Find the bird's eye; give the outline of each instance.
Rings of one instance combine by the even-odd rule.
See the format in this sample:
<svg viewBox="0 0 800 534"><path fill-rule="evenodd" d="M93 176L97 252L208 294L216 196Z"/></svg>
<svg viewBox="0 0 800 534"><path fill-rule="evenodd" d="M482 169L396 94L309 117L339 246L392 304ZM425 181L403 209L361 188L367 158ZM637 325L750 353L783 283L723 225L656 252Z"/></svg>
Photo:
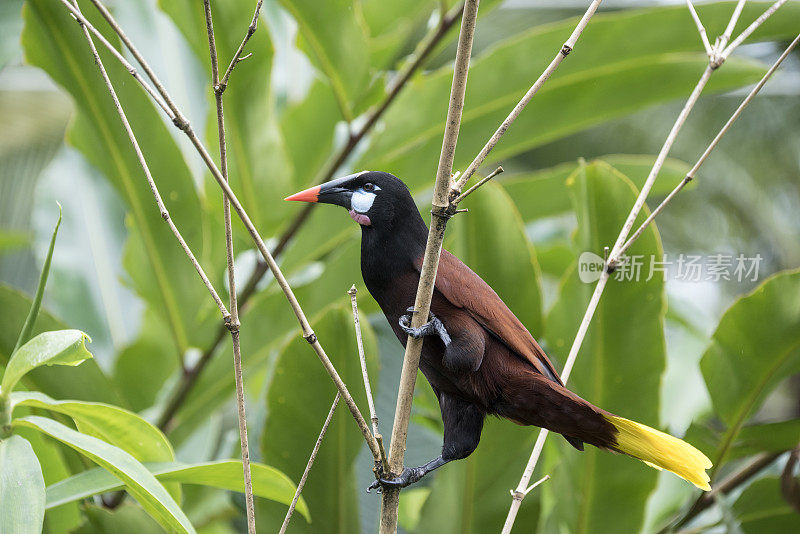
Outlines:
<svg viewBox="0 0 800 534"><path fill-rule="evenodd" d="M371 192L375 190L375 185L371 183L367 182L369 183L364 184L363 189L367 192Z"/></svg>

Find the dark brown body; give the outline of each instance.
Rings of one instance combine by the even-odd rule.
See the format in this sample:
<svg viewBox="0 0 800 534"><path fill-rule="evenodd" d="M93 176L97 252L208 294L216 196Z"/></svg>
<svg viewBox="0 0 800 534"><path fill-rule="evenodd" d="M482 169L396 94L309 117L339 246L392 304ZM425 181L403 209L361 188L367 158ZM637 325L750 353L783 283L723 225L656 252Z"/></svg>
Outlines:
<svg viewBox="0 0 800 534"><path fill-rule="evenodd" d="M485 415L498 415L520 424L544 427L563 435L577 448L582 449L582 442L605 448L613 446L615 430L602 416L604 412L563 387L547 357L525 328L490 287L460 260L443 249L431 309L443 323L453 341L448 349L437 336L425 337L419 366L439 398L445 429L444 457L450 444L458 458L468 455L477 445ZM414 302L428 228L417 214L412 223L391 232L379 232L366 228L362 233L362 275L369 291L377 301L401 343L406 344L407 334L399 325L399 319ZM448 418L452 425L469 427L448 436Z"/></svg>

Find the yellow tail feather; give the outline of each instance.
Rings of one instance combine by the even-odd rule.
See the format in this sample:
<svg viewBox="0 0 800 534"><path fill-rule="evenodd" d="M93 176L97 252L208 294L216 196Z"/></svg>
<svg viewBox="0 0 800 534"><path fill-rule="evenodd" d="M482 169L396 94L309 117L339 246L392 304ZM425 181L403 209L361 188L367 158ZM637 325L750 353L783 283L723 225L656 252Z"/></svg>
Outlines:
<svg viewBox="0 0 800 534"><path fill-rule="evenodd" d="M690 482L699 488L708 492L711 488L709 484L710 479L705 470L712 467L711 461L701 452L691 445L677 438L644 425L624 418L609 415L605 418L618 430L616 449L641 460L652 467L670 471Z"/></svg>

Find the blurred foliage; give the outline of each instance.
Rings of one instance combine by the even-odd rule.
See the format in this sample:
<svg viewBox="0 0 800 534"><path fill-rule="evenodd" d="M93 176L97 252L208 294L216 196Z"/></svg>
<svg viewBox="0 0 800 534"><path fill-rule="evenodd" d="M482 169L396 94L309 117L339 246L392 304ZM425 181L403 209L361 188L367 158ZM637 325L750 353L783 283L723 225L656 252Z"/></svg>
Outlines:
<svg viewBox="0 0 800 534"><path fill-rule="evenodd" d="M148 532L162 528L227 533L244 529L239 469L228 336L216 343L218 312L162 220L79 28L58 1L14 0L0 5L0 116L11 125L0 133L0 370L14 357L42 363L53 343L14 350L32 301L51 230L52 200L62 200L64 219L47 292L30 335L85 331L95 339L92 358L75 367L39 367L22 374L16 392L0 392L16 408L13 435L0 443L0 526L43 522L45 532ZM570 381L576 392L610 411L683 435L715 460L714 483L763 452L781 453L800 441L798 390L787 379L799 370L800 285L797 211L800 207L797 55L769 86L737 124L695 182L634 245L632 255L739 252L765 257L758 281L688 285L664 277L610 282ZM578 256L611 245L675 115L707 62L685 5L630 9L619 1L593 19L575 50L503 138L482 172L501 162L508 171L465 202L470 211L454 220L445 245L487 280L559 363L563 362L593 287L577 279ZM281 198L318 180L371 108L383 102L395 73L412 59L417 45L455 1L269 0L246 52L254 54L236 67L224 96L231 184L264 237L282 236L298 209ZM267 275L242 310L242 344L252 453L257 500L259 529L277 530L336 390L302 339L282 293ZM632 461L589 448L582 454L553 436L537 472L554 478L528 496L516 522L518 531L634 532L659 530L682 515L697 495L689 486ZM533 2L483 0L455 166L462 169L571 33L581 2L546 10ZM477 452L438 471L401 497L402 528L410 532L489 532L499 530L536 433L505 421L488 421ZM100 50L171 215L218 289L226 288L220 192L181 136L111 55ZM346 289L360 283L358 230L340 213L315 209L279 260L319 337L360 405L365 408ZM456 23L339 171L381 168L404 179L426 213L450 86ZM109 3L217 157L216 128L202 3L186 0ZM361 490L370 482L372 462L344 407L338 408L289 531L374 532L379 501ZM758 79L780 43L794 36L800 20L800 2L789 2L755 34L714 76L650 195L657 200L670 191L739 101L732 93ZM742 491L726 496L687 526L756 532L797 530L797 519L768 470ZM383 432L388 436L402 352L366 290L359 293L367 352ZM406 462L434 457L441 442L438 407L429 387L419 380ZM218 54L224 70L251 20L255 0L212 2ZM154 426L200 356L210 361L168 425ZM242 224L234 222L239 288L254 269L255 255ZM711 37L723 30L735 3L715 2L697 6ZM90 497L123 488L133 497L111 511ZM87 0L80 7L116 47L119 42ZM747 2L736 32L755 18L769 3ZM18 493L5 482L25 480Z"/></svg>

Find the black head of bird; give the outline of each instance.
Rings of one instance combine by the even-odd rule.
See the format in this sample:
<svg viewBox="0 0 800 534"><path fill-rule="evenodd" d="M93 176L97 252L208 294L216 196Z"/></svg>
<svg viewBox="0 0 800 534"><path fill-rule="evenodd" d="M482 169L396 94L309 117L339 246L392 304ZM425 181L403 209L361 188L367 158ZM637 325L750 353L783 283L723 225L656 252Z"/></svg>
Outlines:
<svg viewBox="0 0 800 534"><path fill-rule="evenodd" d="M603 449L625 453L653 466L671 471L704 489L710 489L706 471L712 464L702 453L687 443L646 426L617 416L595 406L565 388L551 362L531 334L486 282L449 252L442 250L433 293L429 322L419 328L412 328L409 313L413 310L428 231L408 189L402 181L386 172L365 171L331 181L290 196L286 200L326 203L344 207L362 228L361 272L366 286L381 308L400 342L405 345L409 336L424 339L419 366L438 398L444 427L444 440L441 456L420 467L404 469L402 473L383 474L371 487L405 487L448 462L469 456L478 445L486 415L498 415L520 424L539 426L561 434L577 449L582 450L584 442Z"/></svg>
<svg viewBox="0 0 800 534"><path fill-rule="evenodd" d="M284 199L290 201L300 201L322 203L337 205L347 209L352 219L366 229L388 231L395 227L398 222L418 214L418 210L406 185L396 177L386 172L370 171L362 171L315 186L290 196Z"/></svg>

